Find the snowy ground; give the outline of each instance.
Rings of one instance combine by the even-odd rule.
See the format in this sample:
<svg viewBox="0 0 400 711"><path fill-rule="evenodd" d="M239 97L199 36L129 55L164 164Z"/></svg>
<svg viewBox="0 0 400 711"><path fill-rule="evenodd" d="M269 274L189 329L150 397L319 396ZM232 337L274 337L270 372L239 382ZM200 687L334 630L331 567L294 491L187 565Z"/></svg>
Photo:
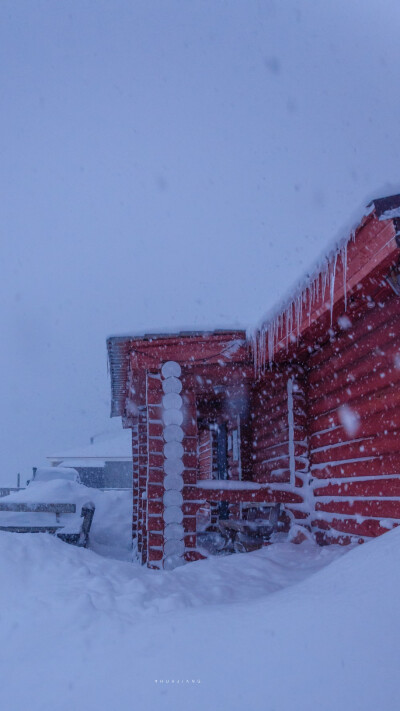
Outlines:
<svg viewBox="0 0 400 711"><path fill-rule="evenodd" d="M395 708L400 694L398 663L400 656L398 589L400 585L400 528L352 551L337 547L319 548L307 541L299 546L283 542L251 554L213 558L167 572L150 571L128 561L129 536L124 511L130 507L126 493L107 493L96 506L103 509L93 527L92 550L77 549L47 535L0 534L1 587L0 707L12 711L96 711L101 710L138 711L222 709L244 711L318 708L322 711Z"/></svg>

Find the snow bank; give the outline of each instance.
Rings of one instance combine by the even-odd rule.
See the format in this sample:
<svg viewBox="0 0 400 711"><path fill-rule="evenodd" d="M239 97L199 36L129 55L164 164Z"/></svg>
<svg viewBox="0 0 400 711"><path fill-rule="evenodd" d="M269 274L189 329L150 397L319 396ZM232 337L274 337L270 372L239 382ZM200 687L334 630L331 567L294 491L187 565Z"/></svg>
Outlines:
<svg viewBox="0 0 400 711"><path fill-rule="evenodd" d="M397 631L400 617L397 595L400 579L398 556L400 528L349 552L339 547L319 548L308 541L298 546L281 543L251 554L209 559L167 572L150 571L135 564L104 558L89 550L73 548L50 536L0 534L0 562L3 582L0 587L1 633L2 637L0 703L8 711L50 709L54 711L120 709L192 711L225 708L231 711L286 708L331 710L395 708L400 689L397 671L400 643Z"/></svg>
<svg viewBox="0 0 400 711"><path fill-rule="evenodd" d="M89 548L104 556L118 559L131 561L132 557L132 491L115 491L109 490L104 492L98 491L94 501L96 508L90 535Z"/></svg>

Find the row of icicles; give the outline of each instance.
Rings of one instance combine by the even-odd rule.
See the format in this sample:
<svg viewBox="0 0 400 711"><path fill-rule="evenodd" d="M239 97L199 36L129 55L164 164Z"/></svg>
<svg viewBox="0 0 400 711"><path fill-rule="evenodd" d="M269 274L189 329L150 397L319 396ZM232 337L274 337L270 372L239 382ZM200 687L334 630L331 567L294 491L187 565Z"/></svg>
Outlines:
<svg viewBox="0 0 400 711"><path fill-rule="evenodd" d="M349 238L335 249L313 276L307 278L306 283L302 282L292 299L258 329L249 336L250 346L252 351L255 371L256 375L263 373L268 365L272 365L278 343L284 340L288 351L289 341L298 342L304 313L308 316L310 325L313 307L328 298L332 324L334 301L335 282L338 258L340 258L342 266L344 302L344 308L347 309L347 248L350 240L354 241L355 236L354 231Z"/></svg>

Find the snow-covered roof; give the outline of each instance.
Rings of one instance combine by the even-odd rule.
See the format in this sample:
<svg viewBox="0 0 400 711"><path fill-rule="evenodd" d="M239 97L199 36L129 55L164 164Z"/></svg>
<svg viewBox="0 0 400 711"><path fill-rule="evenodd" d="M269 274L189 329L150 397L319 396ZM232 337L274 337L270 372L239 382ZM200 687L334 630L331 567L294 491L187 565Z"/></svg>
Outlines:
<svg viewBox="0 0 400 711"><path fill-rule="evenodd" d="M71 466L92 466L100 467L104 466L104 462L112 460L119 461L130 461L132 458L132 447L131 434L130 430L123 430L116 435L103 439L97 439L91 444L69 450L65 449L46 457L51 462L61 462L66 465ZM78 465L77 461L81 462Z"/></svg>
<svg viewBox="0 0 400 711"><path fill-rule="evenodd" d="M334 306L340 296L343 300L346 311L349 288L354 286L349 278L349 259L354 261L355 253L362 252L364 245L357 239L360 235L363 243L362 229L374 220L379 222L392 221L391 234L381 227L381 233L387 236L387 241L381 244L375 231L371 230L372 242L360 259L371 269L387 258L390 244L394 254L400 246L400 193L371 201L358 219L358 223L347 229L344 235L332 242L331 250L323 257L316 261L313 267L298 283L283 300L262 319L258 328L248 332L248 337L252 345L256 371L263 370L267 362L272 363L279 349L297 341L302 333L304 324L310 325L326 310L330 311L331 325ZM341 288L337 289L339 278L341 282ZM359 272L356 278L361 278Z"/></svg>

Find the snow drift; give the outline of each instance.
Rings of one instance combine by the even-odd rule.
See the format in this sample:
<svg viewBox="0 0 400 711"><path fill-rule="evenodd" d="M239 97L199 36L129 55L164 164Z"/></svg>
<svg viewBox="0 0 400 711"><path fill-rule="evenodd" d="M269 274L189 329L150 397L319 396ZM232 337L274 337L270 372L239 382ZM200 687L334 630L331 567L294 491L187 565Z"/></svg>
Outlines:
<svg viewBox="0 0 400 711"><path fill-rule="evenodd" d="M400 649L398 591L400 580L399 548L400 528L351 551L340 547L319 548L308 541L298 546L283 542L250 554L204 560L169 572L153 572L134 564L103 557L89 550L77 549L47 535L0 534L2 638L0 704L9 711L49 709L53 711L109 709L132 710L227 708L231 711L295 708L299 711L317 707L323 711L362 708L366 711L393 707L400 692L397 670Z"/></svg>

